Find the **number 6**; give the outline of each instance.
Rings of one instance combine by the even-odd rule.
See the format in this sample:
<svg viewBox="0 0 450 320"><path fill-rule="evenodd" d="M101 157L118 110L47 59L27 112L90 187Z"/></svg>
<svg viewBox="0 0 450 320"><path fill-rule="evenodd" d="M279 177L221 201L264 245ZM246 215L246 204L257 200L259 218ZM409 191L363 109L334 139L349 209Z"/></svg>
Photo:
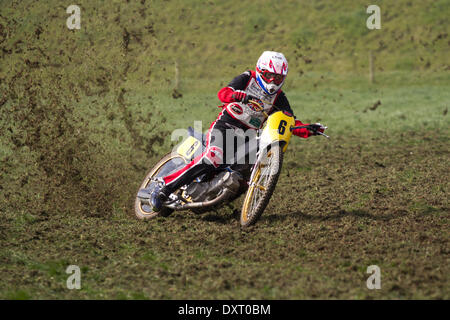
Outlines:
<svg viewBox="0 0 450 320"><path fill-rule="evenodd" d="M281 120L278 128L278 133L281 135L283 135L285 132L286 127L284 127L288 124L287 123L285 120Z"/></svg>

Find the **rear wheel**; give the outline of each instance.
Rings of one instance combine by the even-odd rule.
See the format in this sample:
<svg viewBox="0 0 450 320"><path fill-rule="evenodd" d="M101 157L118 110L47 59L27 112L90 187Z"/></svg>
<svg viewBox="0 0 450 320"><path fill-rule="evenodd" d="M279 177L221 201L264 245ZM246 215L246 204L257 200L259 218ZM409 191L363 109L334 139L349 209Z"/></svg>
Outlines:
<svg viewBox="0 0 450 320"><path fill-rule="evenodd" d="M166 176L178 170L187 163L183 157L177 154L170 153L163 157L148 173L145 178L143 182L140 186L138 190L146 188L151 187L154 182L150 179ZM158 212L154 212L150 206L147 202L143 202L140 198L136 197L135 202L135 213L138 218L144 220L153 218L159 215L163 216L167 216L171 214L174 210L167 208L163 208Z"/></svg>
<svg viewBox="0 0 450 320"><path fill-rule="evenodd" d="M277 145L271 148L261 160L257 163L248 188L242 208L240 222L242 227L245 228L255 223L259 218L265 209L275 189L281 170L283 159L283 154L281 146Z"/></svg>

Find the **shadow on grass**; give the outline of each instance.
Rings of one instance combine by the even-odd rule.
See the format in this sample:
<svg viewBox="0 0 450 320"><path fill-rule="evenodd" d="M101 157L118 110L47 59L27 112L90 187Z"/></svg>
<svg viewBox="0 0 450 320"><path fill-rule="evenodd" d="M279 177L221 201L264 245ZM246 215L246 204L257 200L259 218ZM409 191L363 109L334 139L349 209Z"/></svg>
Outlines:
<svg viewBox="0 0 450 320"><path fill-rule="evenodd" d="M284 221L288 219L294 218L299 221L336 221L341 220L348 217L359 218L363 218L380 221L387 221L404 216L408 213L403 210L396 210L393 212L385 214L381 213L373 213L369 211L365 210L341 210L330 214L320 215L306 214L300 211L297 211L286 214L274 214L263 216L261 217L261 221L275 222L278 221Z"/></svg>
<svg viewBox="0 0 450 320"><path fill-rule="evenodd" d="M227 212L227 213L220 212L212 210L199 213L195 213L190 211L181 211L168 217L169 218L177 220L179 222L187 220L199 220L205 222L210 222L224 225L228 224L234 220L239 220L240 216L240 211L235 209L232 213Z"/></svg>
<svg viewBox="0 0 450 320"><path fill-rule="evenodd" d="M211 212L202 214L202 220L204 221L213 222L221 224L228 224L232 221L235 220L239 220L240 216L240 212L239 211L235 209L232 214L228 213L226 214L215 212Z"/></svg>
<svg viewBox="0 0 450 320"><path fill-rule="evenodd" d="M277 213L271 214L263 213L258 221L271 223L272 222L283 222L290 219L297 221L338 221L350 217L357 219L361 219L362 218L377 221L389 221L406 215L408 211L402 210L397 210L385 214L380 212L374 213L367 210L341 210L328 214L323 214L319 215L302 213L302 211L297 211L284 214ZM231 223L233 221L239 221L240 217L240 210L235 209L232 214L213 211L195 214L190 212L187 214L171 216L177 220L181 220L198 219L205 222L210 222L223 225Z"/></svg>

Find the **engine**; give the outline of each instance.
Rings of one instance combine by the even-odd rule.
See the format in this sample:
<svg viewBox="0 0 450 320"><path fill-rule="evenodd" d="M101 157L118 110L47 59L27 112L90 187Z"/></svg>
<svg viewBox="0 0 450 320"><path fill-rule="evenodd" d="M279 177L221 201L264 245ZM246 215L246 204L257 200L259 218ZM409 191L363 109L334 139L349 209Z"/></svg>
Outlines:
<svg viewBox="0 0 450 320"><path fill-rule="evenodd" d="M224 188L226 188L236 193L237 193L241 185L240 181L242 178L239 173L235 172L224 171L217 174L214 178L209 181L203 182L193 182L187 187L186 191L186 195L191 197L193 202L201 202L211 200L217 197L220 191Z"/></svg>

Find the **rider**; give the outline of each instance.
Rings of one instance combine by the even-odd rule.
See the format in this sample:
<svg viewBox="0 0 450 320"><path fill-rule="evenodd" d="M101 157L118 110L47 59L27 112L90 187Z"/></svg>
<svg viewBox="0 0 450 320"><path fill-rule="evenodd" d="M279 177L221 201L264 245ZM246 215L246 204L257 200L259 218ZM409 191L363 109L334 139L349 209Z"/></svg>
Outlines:
<svg viewBox="0 0 450 320"><path fill-rule="evenodd" d="M229 165L224 159L228 160L224 147L225 130L230 129L254 130L260 129L265 121L265 117L261 111L255 109L249 100L257 100L267 114L280 110L287 114L293 116L293 112L285 95L281 88L285 81L288 71L288 62L282 53L271 51L265 51L259 58L256 65L256 71L248 70L236 77L225 87L218 92L218 99L223 102L222 110L217 118L212 124L208 132L205 150L202 154L195 158L183 168L163 178L151 194L151 204L154 211L160 211L163 201L173 192L180 187L188 183L200 175L216 169L220 166ZM305 128L292 130L294 135L305 138L316 134ZM296 119L295 126L307 125ZM325 128L317 123L318 131L323 132Z"/></svg>

